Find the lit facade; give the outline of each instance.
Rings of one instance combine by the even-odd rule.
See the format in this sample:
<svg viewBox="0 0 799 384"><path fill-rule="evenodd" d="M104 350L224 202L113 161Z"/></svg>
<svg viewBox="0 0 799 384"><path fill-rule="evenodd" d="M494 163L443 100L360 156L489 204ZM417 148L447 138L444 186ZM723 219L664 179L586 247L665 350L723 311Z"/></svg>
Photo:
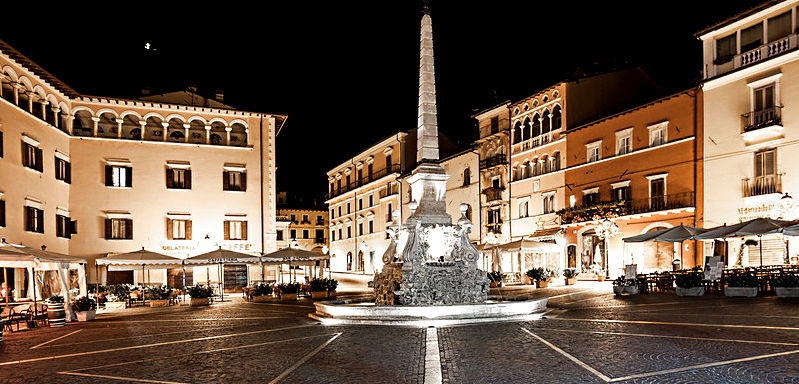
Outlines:
<svg viewBox="0 0 799 384"><path fill-rule="evenodd" d="M566 151L569 155L569 161L564 173L568 206L558 212L569 246L567 265L589 275L593 265L603 270L605 275L611 277L622 275L626 264L637 264L639 272L647 273L672 269L675 257L687 267L695 267L694 242L686 242L680 250L680 244L664 243L624 244L623 238L678 225L696 226L696 219L701 216L701 208L697 210L696 191L701 191L701 178L696 159L701 159L701 147L696 140L696 133L701 131L701 93L699 89L691 89L580 127L575 127L566 133Z"/></svg>
<svg viewBox="0 0 799 384"><path fill-rule="evenodd" d="M799 133L790 125L799 119L799 111L791 102L799 98L799 56L797 28L798 1L783 1L769 3L697 33L703 48L705 133L702 140L705 150L704 162L705 208L702 226L707 228L743 221L757 217L797 219L791 200L782 197L799 195L799 177L791 173L790 166L799 162ZM764 247L764 264L780 264L794 260L797 252L793 245L787 253L784 238L778 236L764 236L758 246L745 246L742 239L730 239L729 248L720 249L707 241L705 255L725 253L727 265L761 265L758 254L751 261L748 255Z"/></svg>
<svg viewBox="0 0 799 384"><path fill-rule="evenodd" d="M301 199L292 198L285 192L278 192L277 213L278 221L287 224L277 230L276 237L278 248L284 248L292 246L311 251L321 251L327 245L326 236L328 225L328 212L325 206L319 204L314 200L307 202Z"/></svg>
<svg viewBox="0 0 799 384"><path fill-rule="evenodd" d="M182 258L206 252L219 247L252 254L276 250L274 135L285 116L233 110L219 101L184 92L149 96L139 100L90 97L78 94L0 41L0 61L2 89L0 133L0 236L9 242L38 247L44 245L50 250L90 259L87 269L89 282L106 282L105 273L95 268L94 260L107 255L145 249ZM260 271L243 265L226 267L225 279L231 282L228 287L260 278ZM145 279L153 283L173 283L174 275L168 270L151 270ZM204 268L195 268L194 282L219 281L219 276L209 276ZM190 106L173 103L184 99L190 94L196 103ZM132 283L145 281L141 271L133 271Z"/></svg>

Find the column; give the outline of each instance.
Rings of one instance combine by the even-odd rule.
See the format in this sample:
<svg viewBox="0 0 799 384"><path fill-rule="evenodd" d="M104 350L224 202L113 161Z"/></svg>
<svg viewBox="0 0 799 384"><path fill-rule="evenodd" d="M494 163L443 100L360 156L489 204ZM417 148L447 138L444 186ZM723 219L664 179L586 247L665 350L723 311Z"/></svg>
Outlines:
<svg viewBox="0 0 799 384"><path fill-rule="evenodd" d="M226 145L229 146L230 144L230 139L231 135L232 127L225 127L226 135Z"/></svg>
<svg viewBox="0 0 799 384"><path fill-rule="evenodd" d="M210 135L211 127L210 125L206 125L205 128L206 131L205 144L210 144Z"/></svg>
<svg viewBox="0 0 799 384"><path fill-rule="evenodd" d="M49 103L45 100L40 100L38 101L41 106L41 108L40 110L42 114L41 117L42 120L46 122L47 121L46 114L46 107L48 104Z"/></svg>
<svg viewBox="0 0 799 384"><path fill-rule="evenodd" d="M117 123L117 138L122 138L122 129L123 119L122 119L117 118L113 120Z"/></svg>
<svg viewBox="0 0 799 384"><path fill-rule="evenodd" d="M66 131L71 135L73 135L73 129L75 116L71 115L66 115Z"/></svg>
<svg viewBox="0 0 799 384"><path fill-rule="evenodd" d="M147 140L146 133L146 121L144 120L139 120L138 122L140 125L140 129L141 133L140 136L141 140Z"/></svg>
<svg viewBox="0 0 799 384"><path fill-rule="evenodd" d="M162 137L162 141L167 141L168 133L168 129L169 123L167 122L162 122L161 124L163 128Z"/></svg>
<svg viewBox="0 0 799 384"><path fill-rule="evenodd" d="M191 125L187 123L185 124L183 124L183 125L185 132L184 142L186 142L188 143L190 139L190 129Z"/></svg>
<svg viewBox="0 0 799 384"><path fill-rule="evenodd" d="M60 128L60 120L59 116L60 108L56 107L51 107L54 117L54 125L56 128Z"/></svg>
<svg viewBox="0 0 799 384"><path fill-rule="evenodd" d="M98 118L100 117L94 117L94 116L91 118L93 122L93 137L97 137L98 133L98 128L100 119Z"/></svg>

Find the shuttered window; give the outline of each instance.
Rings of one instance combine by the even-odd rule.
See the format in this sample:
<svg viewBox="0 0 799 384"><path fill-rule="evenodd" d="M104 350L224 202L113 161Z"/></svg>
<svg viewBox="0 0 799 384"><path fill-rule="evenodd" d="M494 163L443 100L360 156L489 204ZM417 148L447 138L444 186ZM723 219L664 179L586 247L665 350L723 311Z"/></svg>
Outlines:
<svg viewBox="0 0 799 384"><path fill-rule="evenodd" d="M125 240L133 239L132 223L132 219L120 218L106 218L105 221L105 238L108 239L127 239Z"/></svg>
<svg viewBox="0 0 799 384"><path fill-rule="evenodd" d="M247 240L247 221L233 220L224 221L224 240Z"/></svg>

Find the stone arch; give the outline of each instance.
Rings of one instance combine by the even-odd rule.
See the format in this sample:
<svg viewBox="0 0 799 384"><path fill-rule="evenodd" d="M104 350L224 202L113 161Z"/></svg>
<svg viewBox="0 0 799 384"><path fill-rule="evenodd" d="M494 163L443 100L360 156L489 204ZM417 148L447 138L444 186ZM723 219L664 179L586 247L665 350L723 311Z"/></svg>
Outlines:
<svg viewBox="0 0 799 384"><path fill-rule="evenodd" d="M551 125L551 130L554 131L562 128L562 109L560 105L556 103L555 107L554 105L552 110Z"/></svg>
<svg viewBox="0 0 799 384"><path fill-rule="evenodd" d="M522 141L521 137L522 133L522 126L520 121L516 121L514 124L513 138L513 142L514 144L518 143Z"/></svg>
<svg viewBox="0 0 799 384"><path fill-rule="evenodd" d="M246 126L243 124L237 122L230 125L231 130L230 133L230 141L229 145L238 146L248 146L248 135Z"/></svg>
<svg viewBox="0 0 799 384"><path fill-rule="evenodd" d="M536 137L540 135L541 135L541 124L540 117L538 113L535 113L532 118L533 122L532 127L532 137Z"/></svg>
<svg viewBox="0 0 799 384"><path fill-rule="evenodd" d="M197 144L206 144L206 128L205 130L206 122L204 119L194 119L190 121L189 136L187 142Z"/></svg>
<svg viewBox="0 0 799 384"><path fill-rule="evenodd" d="M72 131L74 136L82 136L89 137L93 136L94 123L93 118L93 111L85 107L80 106L75 108L72 113L73 113Z"/></svg>
<svg viewBox="0 0 799 384"><path fill-rule="evenodd" d="M143 136L143 132L141 130L142 126L139 122L141 121L141 117L136 113L123 113L122 121L122 129L121 138L126 139L137 140L141 140Z"/></svg>
<svg viewBox="0 0 799 384"><path fill-rule="evenodd" d="M181 119L183 118L178 116L174 116L168 119L167 136L167 141L172 142L185 142L185 135L184 120Z"/></svg>
<svg viewBox="0 0 799 384"><path fill-rule="evenodd" d="M144 116L145 124L145 133L144 138L145 140L160 141L164 140L164 128L162 124L163 119L160 115L156 114L148 114Z"/></svg>
<svg viewBox="0 0 799 384"><path fill-rule="evenodd" d="M226 126L225 121L221 119L213 119L211 122L211 127L209 139L209 143L213 145L224 145L227 143L226 136L227 138Z"/></svg>
<svg viewBox="0 0 799 384"><path fill-rule="evenodd" d="M525 141L531 138L531 122L529 117L525 118L523 123L522 130L521 141Z"/></svg>

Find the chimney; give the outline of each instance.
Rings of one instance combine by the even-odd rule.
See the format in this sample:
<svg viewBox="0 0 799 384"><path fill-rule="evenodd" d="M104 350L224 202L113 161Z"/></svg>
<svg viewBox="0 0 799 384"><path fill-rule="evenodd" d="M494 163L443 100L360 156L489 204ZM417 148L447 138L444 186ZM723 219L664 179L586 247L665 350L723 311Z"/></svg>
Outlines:
<svg viewBox="0 0 799 384"><path fill-rule="evenodd" d="M224 103L224 91L222 90L216 90L215 93L215 98L218 102L223 103Z"/></svg>

